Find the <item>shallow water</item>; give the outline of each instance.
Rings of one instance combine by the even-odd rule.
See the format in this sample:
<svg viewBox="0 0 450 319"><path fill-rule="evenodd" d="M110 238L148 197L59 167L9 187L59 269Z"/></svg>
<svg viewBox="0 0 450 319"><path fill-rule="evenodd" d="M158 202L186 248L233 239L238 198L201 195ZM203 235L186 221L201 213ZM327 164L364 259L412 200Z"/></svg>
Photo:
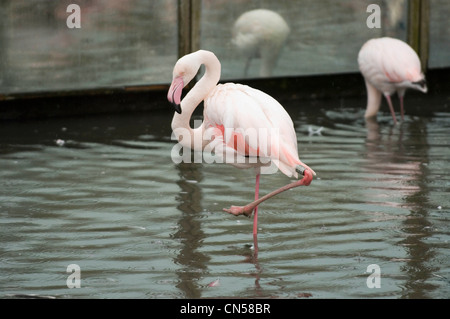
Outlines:
<svg viewBox="0 0 450 319"><path fill-rule="evenodd" d="M261 204L259 217L258 252L254 248L251 219L232 216L221 211L225 207L244 204L253 198L254 176L252 170L241 170L222 164L173 164L170 153L175 143L170 137L171 112L163 112L10 122L3 122L0 127L0 296L4 298L35 295L62 298L215 298L222 297L275 298L450 298L449 201L450 178L449 149L450 116L447 110L448 98L413 95L407 96L405 122L394 127L386 107L376 122L365 123L361 113L366 99L354 99L284 103L296 126L300 157L318 173L310 186L293 189ZM261 176L261 195L287 183L290 179L279 173ZM81 288L69 289L67 266L76 263L81 269ZM380 288L367 288L368 268L372 263L380 266ZM414 114L414 106L427 105L428 112ZM321 134L309 133L322 126Z"/></svg>

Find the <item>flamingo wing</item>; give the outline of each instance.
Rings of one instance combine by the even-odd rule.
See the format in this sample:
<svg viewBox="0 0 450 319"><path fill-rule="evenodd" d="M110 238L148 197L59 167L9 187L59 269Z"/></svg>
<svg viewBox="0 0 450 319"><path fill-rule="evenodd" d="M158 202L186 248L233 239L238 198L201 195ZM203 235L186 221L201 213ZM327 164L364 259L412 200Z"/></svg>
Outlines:
<svg viewBox="0 0 450 319"><path fill-rule="evenodd" d="M257 156L270 159L287 176L298 176L295 169L298 164L309 168L298 159L297 140L292 120L283 107L274 99L263 92L244 85L228 83L217 86L208 96L205 100L204 119L208 126L218 128L222 134L224 143L242 156Z"/></svg>
<svg viewBox="0 0 450 319"><path fill-rule="evenodd" d="M386 38L372 39L366 42L361 49L358 56L358 61L361 72L370 82L383 92L389 91L387 85L392 84L401 83L405 81L414 82L422 79L421 67L419 58L413 49L401 40L385 37Z"/></svg>

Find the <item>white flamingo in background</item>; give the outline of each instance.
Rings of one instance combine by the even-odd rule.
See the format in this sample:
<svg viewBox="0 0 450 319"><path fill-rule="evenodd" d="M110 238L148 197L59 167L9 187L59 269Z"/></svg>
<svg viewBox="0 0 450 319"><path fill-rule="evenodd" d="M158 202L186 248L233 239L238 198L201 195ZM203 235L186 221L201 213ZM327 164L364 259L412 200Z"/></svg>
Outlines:
<svg viewBox="0 0 450 319"><path fill-rule="evenodd" d="M411 88L426 93L427 89L425 77L421 70L421 64L419 58L414 50L409 45L402 41L397 39L386 37L369 40L364 44L359 52L358 59L359 68L365 80L368 98L365 118L376 116L381 103L381 93L387 100L395 125L397 122L391 99L391 95L396 92L399 96L402 121L404 118L404 106L403 100L406 89Z"/></svg>
<svg viewBox="0 0 450 319"><path fill-rule="evenodd" d="M211 51L200 50L187 55L178 60L174 68L172 82L168 92L168 99L175 107L175 112L171 126L174 134L181 145L195 151L206 151L207 147L225 155L232 155L232 161L228 163L240 168L256 168L255 201L245 206L233 206L225 211L237 216L243 214L250 217L254 210L253 234L255 239L257 232L257 207L260 203L273 196L288 189L302 185L310 185L315 172L299 160L297 146L297 139L292 120L286 111L275 99L263 92L245 85L231 83L217 84L220 78L221 64L215 55ZM288 176L298 178L298 173L304 174L303 178L278 189L259 199L259 176L269 164L274 165ZM202 101L204 102L204 119L201 125L195 129L190 128L190 119L193 112ZM203 63L206 72L181 101L182 90L195 76ZM252 129L258 135L251 139L244 133ZM245 163L236 161L236 158L245 159Z"/></svg>
<svg viewBox="0 0 450 319"><path fill-rule="evenodd" d="M245 66L244 76L247 76L250 63L253 58L261 58L260 72L259 73L261 77L266 77L271 76L278 59L280 52L283 47L290 32L290 29L286 22L278 13L265 9L257 9L243 13L235 22L232 33L232 42L243 57L247 58Z"/></svg>

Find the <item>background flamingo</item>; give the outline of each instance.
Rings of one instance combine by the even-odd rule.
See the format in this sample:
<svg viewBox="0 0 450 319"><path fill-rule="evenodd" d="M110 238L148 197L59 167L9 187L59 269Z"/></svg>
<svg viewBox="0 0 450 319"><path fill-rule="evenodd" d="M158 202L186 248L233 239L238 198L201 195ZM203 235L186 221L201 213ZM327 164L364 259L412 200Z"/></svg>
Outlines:
<svg viewBox="0 0 450 319"><path fill-rule="evenodd" d="M232 42L241 55L246 58L244 76L247 76L250 63L253 58L261 58L260 72L260 76L266 77L271 75L279 57L281 49L283 47L290 32L290 29L286 22L278 13L265 9L257 9L243 13L235 22L232 33Z"/></svg>
<svg viewBox="0 0 450 319"><path fill-rule="evenodd" d="M175 113L172 122L173 132L181 145L197 151L203 151L207 149L214 149L216 153L222 153L224 157L233 159L228 163L240 168L248 168L252 167L256 168L255 201L245 206L233 206L225 211L237 216L243 214L249 217L255 210L253 232L255 238L257 233L257 206L267 199L285 190L302 185L309 185L315 172L301 162L298 156L296 135L291 118L282 106L270 96L249 86L231 83L217 85L220 78L221 66L216 56L211 52L203 50L199 51L186 55L178 60L173 71L173 79L168 92L168 99L175 107ZM260 172L267 172L273 165L289 177L293 176L298 178L298 171L304 175L302 179L287 185L259 198L259 184ZM203 100L204 102L203 122L198 128L192 129L189 123L192 113ZM193 79L202 64L205 64L205 73L181 101L182 89ZM258 128L256 138L249 138L244 134L247 129ZM238 163L238 159L246 161Z"/></svg>
<svg viewBox="0 0 450 319"><path fill-rule="evenodd" d="M416 52L409 45L402 41L397 39L386 37L368 40L362 47L359 53L358 58L359 69L364 77L368 96L367 106L365 114L365 118L376 116L381 103L381 92L385 96L387 101L395 124L397 123L392 103L390 96L396 91L400 100L401 116L403 121L404 117L403 97L407 88L411 88L426 93L427 89L425 77L421 70L421 64Z"/></svg>

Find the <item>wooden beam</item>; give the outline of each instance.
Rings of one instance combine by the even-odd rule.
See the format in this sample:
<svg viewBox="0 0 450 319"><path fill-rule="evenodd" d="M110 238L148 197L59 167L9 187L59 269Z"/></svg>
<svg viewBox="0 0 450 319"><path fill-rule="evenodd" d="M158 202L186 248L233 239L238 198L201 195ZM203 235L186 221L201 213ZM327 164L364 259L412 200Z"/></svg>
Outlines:
<svg viewBox="0 0 450 319"><path fill-rule="evenodd" d="M420 42L419 47L419 55L421 62L422 69L423 71L427 70L428 66L429 52L429 39L430 17L430 5L429 0L421 0L420 13L420 29L419 38Z"/></svg>
<svg viewBox="0 0 450 319"><path fill-rule="evenodd" d="M190 36L190 0L178 0L178 57L184 56L186 54L190 51L190 45L191 41Z"/></svg>
<svg viewBox="0 0 450 319"><path fill-rule="evenodd" d="M201 27L200 23L201 13L201 0L178 0L178 57L181 57L187 54L195 51L200 48L200 33Z"/></svg>
<svg viewBox="0 0 450 319"><path fill-rule="evenodd" d="M417 52L421 61L422 69L424 71L426 70L428 65L429 47L429 33L430 11L430 7L429 0L410 0L408 3L408 22L407 41L410 46Z"/></svg>

